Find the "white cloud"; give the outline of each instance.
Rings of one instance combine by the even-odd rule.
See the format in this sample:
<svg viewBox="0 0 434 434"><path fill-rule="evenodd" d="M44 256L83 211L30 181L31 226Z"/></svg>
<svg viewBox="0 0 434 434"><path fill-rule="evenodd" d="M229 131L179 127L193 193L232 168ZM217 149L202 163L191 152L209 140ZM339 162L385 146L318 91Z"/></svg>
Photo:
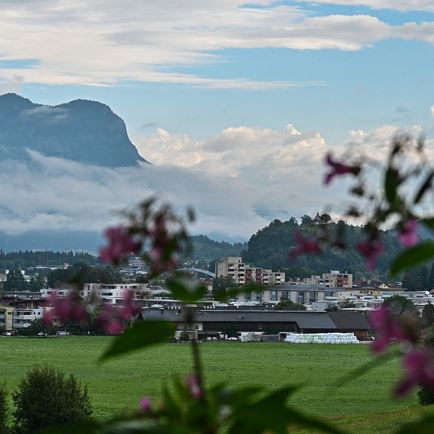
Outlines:
<svg viewBox="0 0 434 434"><path fill-rule="evenodd" d="M402 11L419 11L434 12L434 5L432 0L313 0L295 0L300 3L329 4L348 6L366 6L373 9L390 9Z"/></svg>
<svg viewBox="0 0 434 434"><path fill-rule="evenodd" d="M363 15L336 15L313 17L299 6L277 5L270 1L261 1L265 8L243 7L244 0L185 1L173 0L164 2L127 0L120 2L116 0L70 1L65 0L19 1L0 0L0 53L2 60L17 61L34 60L33 64L0 67L0 77L22 76L25 82L48 84L110 85L122 81L141 81L179 83L215 88L270 89L322 84L285 81L264 82L241 77L218 79L179 72L179 66L218 62L225 59L217 51L234 48L267 48L360 50L382 40L396 38L417 39L434 43L434 23L390 25L373 16Z"/></svg>
<svg viewBox="0 0 434 434"><path fill-rule="evenodd" d="M218 135L199 141L187 135L179 135L160 129L143 139L138 147L142 155L155 164L141 167L113 169L86 165L57 158L50 158L29 150L32 161L29 165L8 161L0 161L0 228L10 234L21 234L31 230L72 231L89 230L98 231L121 218L115 212L135 204L148 195L157 194L181 210L190 204L198 211L198 220L192 230L196 233L220 234L228 238L241 237L247 238L274 218L286 219L290 216L298 217L306 213L311 214L333 205L330 210L335 216L343 212L341 201L346 198L347 182L335 182L328 188L321 186L325 169L323 162L324 154L331 149L338 155L346 148L342 145L330 148L319 132L302 132L290 124L280 130L248 126L226 128ZM353 152L363 151L364 155L385 157L387 142L398 130L393 126L384 126L369 132L360 130L352 132L350 148ZM429 155L434 157L434 140L427 142ZM420 127L415 126L411 132L420 133Z"/></svg>
<svg viewBox="0 0 434 434"><path fill-rule="evenodd" d="M22 77L16 76L12 76L11 78L1 81L0 79L0 95L1 95L12 92L17 93L19 93L21 89L22 81Z"/></svg>
<svg viewBox="0 0 434 434"><path fill-rule="evenodd" d="M0 227L8 233L19 234L31 230L71 231L76 230L101 230L111 222L120 220L114 211L136 203L147 195L156 193L180 208L191 205L198 211L198 221L194 228L195 233L219 233L229 237L247 237L276 217L285 218L293 214L298 215L307 210L317 210L320 206L318 193L321 183L321 162L326 143L318 133L301 133L290 125L281 131L252 127L228 128L209 140L196 141L187 136L177 136L160 129L142 144L141 150L157 164L136 168L111 169L85 165L56 158L49 158L29 150L33 162L29 165L7 161L0 162L0 204Z"/></svg>
<svg viewBox="0 0 434 434"><path fill-rule="evenodd" d="M431 115L434 119L434 105L432 105L430 111L431 111Z"/></svg>

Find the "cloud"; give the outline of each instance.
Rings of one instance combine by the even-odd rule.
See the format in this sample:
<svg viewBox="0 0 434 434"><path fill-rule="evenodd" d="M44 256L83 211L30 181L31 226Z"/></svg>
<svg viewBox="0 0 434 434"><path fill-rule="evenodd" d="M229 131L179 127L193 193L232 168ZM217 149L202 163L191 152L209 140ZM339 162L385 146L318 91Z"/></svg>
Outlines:
<svg viewBox="0 0 434 434"><path fill-rule="evenodd" d="M255 2L256 6L246 6L243 0L216 0L204 2L200 0L158 2L154 0L145 2L108 0L83 1L45 0L36 2L0 0L0 52L3 60L10 61L7 68L0 68L0 77L7 79L13 74L24 77L24 82L46 84L74 84L106 86L121 82L134 81L177 83L220 89L245 89L265 90L324 84L320 82L276 81L261 81L247 77L211 78L181 71L179 67L199 65L224 61L224 49L283 48L299 50L335 49L340 50L359 50L386 39L414 39L434 43L434 23L390 25L371 15L340 15L312 16L312 11L304 10L301 5L285 5L270 1ZM34 65L10 67L27 59L35 59ZM427 4L420 0L413 2L416 6ZM382 1L391 5L405 2Z"/></svg>
<svg viewBox="0 0 434 434"><path fill-rule="evenodd" d="M431 115L434 119L434 105L432 105L430 111L431 109Z"/></svg>
<svg viewBox="0 0 434 434"><path fill-rule="evenodd" d="M1 95L12 92L17 93L21 92L21 87L23 79L21 76L19 76L15 75L8 79L4 80L0 80L0 95Z"/></svg>
<svg viewBox="0 0 434 434"><path fill-rule="evenodd" d="M137 203L145 197L156 194L182 211L187 206L194 206L199 219L192 228L194 233L217 234L224 238L247 238L275 218L285 219L328 209L334 216L343 213L343 202L348 182L335 182L326 189L322 184L325 169L323 161L324 155L330 150L338 155L345 149L370 155L386 155L386 147L392 136L399 131L394 125L386 125L369 132L360 130L351 132L351 141L348 146L342 144L331 148L319 132L304 132L289 124L280 130L251 126L230 127L209 138L198 140L188 135L173 134L160 128L142 139L138 147L140 153L155 164L131 168L112 169L82 164L58 158L45 156L30 150L31 164L0 160L0 230L9 234L21 234L31 231L73 232L78 231L102 231L106 226L121 220L118 212ZM427 140L428 154L434 158L434 140ZM422 131L416 124L411 131L416 135Z"/></svg>
<svg viewBox="0 0 434 434"><path fill-rule="evenodd" d="M434 5L432 0L314 0L316 1L308 0L296 0L296 2L301 3L328 4L347 6L366 6L373 9L389 9L403 11L417 11L434 12Z"/></svg>
<svg viewBox="0 0 434 434"><path fill-rule="evenodd" d="M0 228L10 234L21 234L33 230L70 231L89 230L100 231L109 224L120 219L116 212L134 204L149 194L157 194L181 210L190 204L198 211L198 220L193 229L196 233L220 234L225 237L248 237L275 217L286 218L291 215L319 209L323 203L323 198L318 202L318 190L321 183L321 161L325 148L324 139L317 133L302 133L290 124L280 131L255 127L227 128L218 135L207 140L198 141L186 136L173 135L160 128L142 143L141 150L153 159L154 164L136 168L112 169L86 165L57 158L47 157L30 150L31 164L5 161L0 162L0 204Z"/></svg>

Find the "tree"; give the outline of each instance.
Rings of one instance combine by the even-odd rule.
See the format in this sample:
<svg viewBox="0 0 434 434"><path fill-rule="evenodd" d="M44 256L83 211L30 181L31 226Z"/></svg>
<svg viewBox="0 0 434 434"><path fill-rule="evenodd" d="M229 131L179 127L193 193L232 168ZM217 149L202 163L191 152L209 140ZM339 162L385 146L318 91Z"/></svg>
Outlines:
<svg viewBox="0 0 434 434"><path fill-rule="evenodd" d="M104 283L118 283L122 282L122 278L119 272L115 271L111 266L93 266L83 263L78 263L65 269L60 269L54 270L48 274L47 279L48 287L54 288L63 283L68 283L80 285L87 282Z"/></svg>
<svg viewBox="0 0 434 434"><path fill-rule="evenodd" d="M427 286L427 290L429 291L433 289L434 289L434 263L431 264L430 273L428 279Z"/></svg>
<svg viewBox="0 0 434 434"><path fill-rule="evenodd" d="M28 284L28 289L31 291L37 292L38 291L41 289L46 287L46 282L44 278L39 274L35 274L37 275L33 276Z"/></svg>
<svg viewBox="0 0 434 434"><path fill-rule="evenodd" d="M5 433L5 434L9 431L8 428L7 424L8 416L8 410L7 393L6 384L4 383L0 385L0 433Z"/></svg>
<svg viewBox="0 0 434 434"><path fill-rule="evenodd" d="M428 303L428 304L424 306L422 313L422 325L425 329L434 325L434 306L430 303Z"/></svg>
<svg viewBox="0 0 434 434"><path fill-rule="evenodd" d="M406 290L412 291L416 291L427 290L429 286L429 281L430 277L428 268L425 266L406 271L403 278L402 285Z"/></svg>
<svg viewBox="0 0 434 434"><path fill-rule="evenodd" d="M306 306L302 305L304 304L295 303L290 300L287 300L283 299L278 303L276 304L275 309L278 310L306 310Z"/></svg>
<svg viewBox="0 0 434 434"><path fill-rule="evenodd" d="M227 277L220 276L213 279L213 287L212 289L213 295L216 299L218 297L225 292L226 292L226 289L232 287L236 286L234 281L232 277L229 276Z"/></svg>
<svg viewBox="0 0 434 434"><path fill-rule="evenodd" d="M21 270L15 269L14 270L10 270L8 274L7 275L7 280L4 284L4 290L7 291L15 291L26 290L28 289L28 285L24 278L23 274L22 274Z"/></svg>
<svg viewBox="0 0 434 434"><path fill-rule="evenodd" d="M325 213L323 213L320 217L320 221L321 223L325 223L326 224L331 222L332 220L331 216L329 214Z"/></svg>
<svg viewBox="0 0 434 434"><path fill-rule="evenodd" d="M403 315L413 315L417 316L418 312L416 307L413 302L405 297L399 295L395 295L385 300L384 304L389 307L391 314L396 317L399 317Z"/></svg>
<svg viewBox="0 0 434 434"><path fill-rule="evenodd" d="M425 386L421 386L419 389L417 394L418 396L419 403L423 405L427 405L434 404L434 391L432 388ZM434 347L434 337L432 333L432 331L425 339L424 343L427 348L433 349Z"/></svg>
<svg viewBox="0 0 434 434"><path fill-rule="evenodd" d="M313 221L311 217L307 215L303 215L301 218L301 225L309 225L313 223Z"/></svg>
<svg viewBox="0 0 434 434"><path fill-rule="evenodd" d="M83 387L74 375L67 376L59 370L49 367L37 367L30 370L22 380L17 389L12 395L15 408L13 412L16 434L29 434L50 426L57 426L88 419L92 413L92 410L88 394L87 386Z"/></svg>
<svg viewBox="0 0 434 434"><path fill-rule="evenodd" d="M356 305L353 301L349 300L344 300L339 303L339 307L340 309L349 308L355 308L356 306Z"/></svg>
<svg viewBox="0 0 434 434"><path fill-rule="evenodd" d="M39 332L40 333L45 333L49 335L55 335L59 328L53 325L48 325L41 319L35 319L37 320L32 321L29 327L24 328L19 331L20 335L27 336L37 336Z"/></svg>

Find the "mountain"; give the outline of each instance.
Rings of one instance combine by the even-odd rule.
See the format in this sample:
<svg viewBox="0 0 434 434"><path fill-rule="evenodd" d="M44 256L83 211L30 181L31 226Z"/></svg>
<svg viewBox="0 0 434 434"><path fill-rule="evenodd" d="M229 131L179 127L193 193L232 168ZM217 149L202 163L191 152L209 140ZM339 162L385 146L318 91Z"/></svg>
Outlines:
<svg viewBox="0 0 434 434"><path fill-rule="evenodd" d="M240 256L242 251L242 250L246 248L246 243L234 243L234 244L222 241L215 241L204 235L196 235L192 237L193 251L191 259L210 262L211 261L229 256Z"/></svg>
<svg viewBox="0 0 434 434"><path fill-rule="evenodd" d="M318 226L311 224L304 225L299 223L293 218L287 221L274 220L266 227L260 230L249 239L246 250L241 253L246 263L276 270L285 271L289 277L306 277L312 274L320 274L332 270L336 270L352 272L358 277L363 276L367 272L364 258L357 252L355 247L357 243L365 239L363 228L346 224L344 225L347 248L342 250L334 249L329 249L318 255L305 255L294 258L289 258L289 253L295 244L293 236L295 232L300 232L309 237L314 237L318 230ZM401 248L394 233L390 231L382 232L382 239L385 248L383 254L379 257L376 272L381 275L387 275L390 264ZM332 234L338 229L336 223L329 223L327 226Z"/></svg>
<svg viewBox="0 0 434 434"><path fill-rule="evenodd" d="M41 153L47 156L58 157L83 163L108 167L117 167L136 166L139 161L146 162L138 153L128 136L124 121L118 116L106 105L98 102L85 100L76 100L68 103L55 106L36 104L27 99L12 93L0 95L0 156L3 160L10 159L21 161L25 161L29 158L26 150L30 149Z"/></svg>

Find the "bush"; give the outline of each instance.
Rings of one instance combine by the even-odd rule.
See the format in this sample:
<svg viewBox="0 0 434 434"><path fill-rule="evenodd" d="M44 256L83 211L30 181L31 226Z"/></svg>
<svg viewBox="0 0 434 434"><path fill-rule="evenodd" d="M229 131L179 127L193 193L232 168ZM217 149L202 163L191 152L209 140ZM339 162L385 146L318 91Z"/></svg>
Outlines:
<svg viewBox="0 0 434 434"><path fill-rule="evenodd" d="M0 433L7 433L8 431L7 422L8 414L7 393L6 384L4 384L6 383L0 384Z"/></svg>
<svg viewBox="0 0 434 434"><path fill-rule="evenodd" d="M429 405L434 404L434 391L430 388L423 386L421 386L417 394L419 402L422 405Z"/></svg>
<svg viewBox="0 0 434 434"><path fill-rule="evenodd" d="M42 428L61 425L89 418L92 413L87 387L83 387L77 378L73 375L67 376L62 372L51 367L37 367L30 370L20 383L17 391L12 394L15 407L14 415L16 432L20 434L30 434Z"/></svg>
<svg viewBox="0 0 434 434"><path fill-rule="evenodd" d="M421 405L429 405L434 404L434 391L432 388L428 388L424 386L421 386L418 391L417 396L418 394L418 400ZM431 326L431 329L427 331L427 334L424 340L424 345L434 351L434 330Z"/></svg>

